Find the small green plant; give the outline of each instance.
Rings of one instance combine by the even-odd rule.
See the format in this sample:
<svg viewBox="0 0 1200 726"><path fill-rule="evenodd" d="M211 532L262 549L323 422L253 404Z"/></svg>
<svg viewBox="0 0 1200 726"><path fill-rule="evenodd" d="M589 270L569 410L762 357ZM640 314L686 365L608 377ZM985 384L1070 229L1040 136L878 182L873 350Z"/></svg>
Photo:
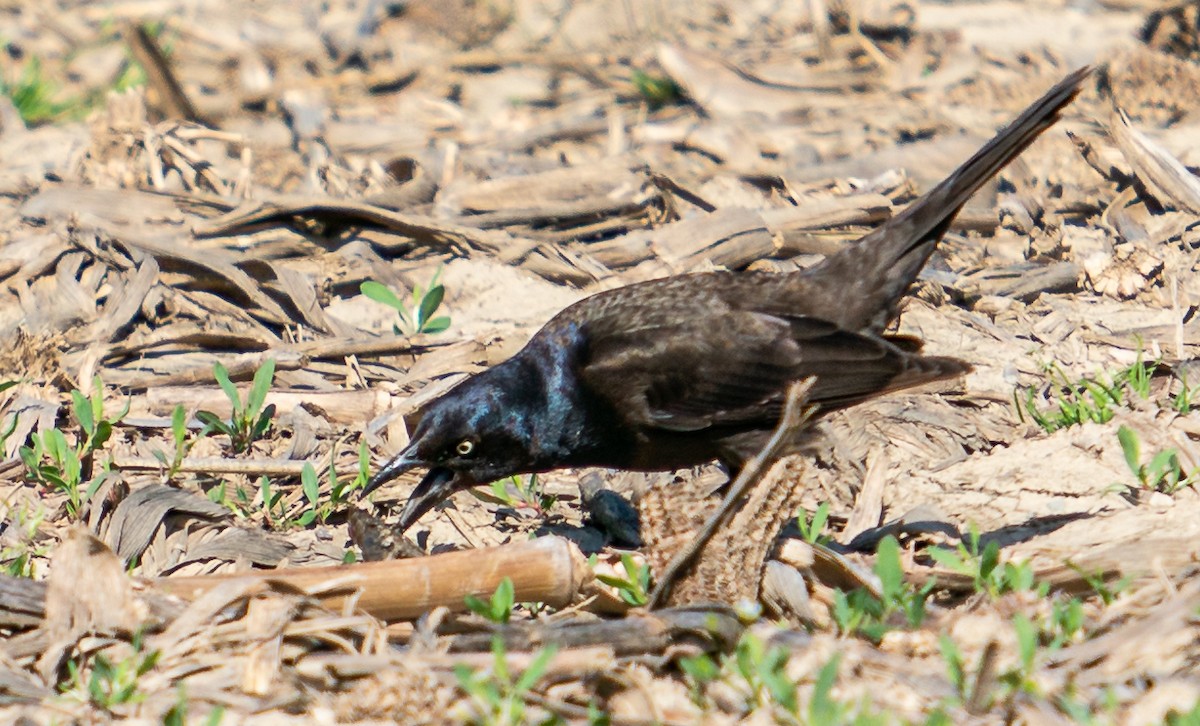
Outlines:
<svg viewBox="0 0 1200 726"><path fill-rule="evenodd" d="M1103 571L1087 572L1075 564L1068 561L1067 565L1075 572L1083 578L1105 606L1111 605L1129 586L1132 582L1131 577L1127 575L1110 584L1109 579Z"/></svg>
<svg viewBox="0 0 1200 726"><path fill-rule="evenodd" d="M650 586L650 570L648 565L635 562L632 556L624 553L621 557L621 562L626 575L622 577L600 574L595 575L601 582L617 590L620 597L627 603L635 607L639 607L648 603Z"/></svg>
<svg viewBox="0 0 1200 726"><path fill-rule="evenodd" d="M263 437L269 428L275 412L275 404L263 406L273 379L275 368L275 360L267 359L256 372L244 406L236 386L231 381L227 369L219 362L214 365L214 376L230 401L232 412L230 419L226 421L209 411L200 411L195 415L205 425L200 436L205 436L214 431L229 436L234 453L243 453L256 441Z"/></svg>
<svg viewBox="0 0 1200 726"><path fill-rule="evenodd" d="M134 636L132 644L133 652L127 657L114 663L103 654L97 654L91 660L90 673L85 673L87 667L80 660L72 659L67 662L68 677L60 689L68 698L92 705L109 712L116 706L137 703L145 699L139 688L139 679L155 667L160 655L159 651L144 652L140 633Z"/></svg>
<svg viewBox="0 0 1200 726"><path fill-rule="evenodd" d="M791 652L780 646L768 646L753 631L746 631L731 654L721 656L719 663L710 655L704 654L680 658L677 662L691 690L693 699L700 708L712 707L706 696L709 685L719 681L729 686L742 696L745 714L765 711L774 723L842 726L868 726L897 722L872 708L868 699L856 703L839 700L833 693L838 674L840 655L836 655L818 671L808 703L802 703L799 697L797 684L786 671ZM931 717L927 724L950 724L945 720L938 720Z"/></svg>
<svg viewBox="0 0 1200 726"><path fill-rule="evenodd" d="M70 516L77 517L108 475L108 463L101 463L101 471L93 476L95 452L101 450L112 434L114 426L122 420L129 410L129 402L115 418L104 417L103 386L98 375L93 381L93 393L88 397L77 389L71 391L72 411L80 429L75 446L70 445L62 431L56 428L30 436L31 446L22 446L19 452L30 480L67 495L66 509Z"/></svg>
<svg viewBox="0 0 1200 726"><path fill-rule="evenodd" d="M999 681L1007 687L1009 697L1019 693L1035 696L1040 695L1040 688L1034 677L1035 668L1040 642L1038 629L1030 619L1023 614L1019 613L1013 617L1011 622L1016 636L1019 663L1000 675Z"/></svg>
<svg viewBox="0 0 1200 726"><path fill-rule="evenodd" d="M880 597L861 587L850 592L835 591L831 613L840 631L845 634L858 633L878 643L886 633L901 624L908 627L918 627L924 620L926 602L936 583L932 579L917 591L905 580L898 541L889 535L878 544L875 572L880 582Z"/></svg>
<svg viewBox="0 0 1200 726"><path fill-rule="evenodd" d="M315 469L310 462L305 462L302 469L301 478L302 491L308 504L307 508L301 513L297 521L301 527L306 527L319 517L324 522L330 510L327 505L322 503L320 495L320 484Z"/></svg>
<svg viewBox="0 0 1200 726"><path fill-rule="evenodd" d="M1087 422L1104 423L1112 419L1115 408L1121 405L1123 399L1121 386L1114 382L1106 382L1085 378L1072 382L1056 363L1046 366L1051 385L1050 398L1051 408L1040 409L1036 403L1036 390L1032 387L1018 390L1013 394L1018 418L1025 422L1025 415L1047 433Z"/></svg>
<svg viewBox="0 0 1200 726"><path fill-rule="evenodd" d="M482 494L473 491L477 498L510 507L514 509L529 508L542 515L548 512L557 502L557 497L545 493L543 484L537 474L530 474L527 480L519 474L492 482L489 486L490 494Z"/></svg>
<svg viewBox="0 0 1200 726"><path fill-rule="evenodd" d="M253 510L253 503L251 495L239 484L231 492L227 480L221 480L217 485L208 489L206 493L209 500L226 507L239 518L247 518Z"/></svg>
<svg viewBox="0 0 1200 726"><path fill-rule="evenodd" d="M224 720L225 711L223 706L218 705L211 708L206 718L201 721L195 719L188 721L189 704L185 686L181 682L177 689L176 703L163 715L163 726L185 726L189 723L201 723L205 726L219 726Z"/></svg>
<svg viewBox="0 0 1200 726"><path fill-rule="evenodd" d="M259 478L259 486L262 510L267 523L272 529L281 530L290 528L298 524L289 514L287 504L284 500L285 492L281 489L273 488L268 477L264 475Z"/></svg>
<svg viewBox="0 0 1200 726"><path fill-rule="evenodd" d="M830 509L828 502L821 502L810 518L807 513L803 513L797 517L797 523L803 540L811 544L827 544L831 539L824 533L828 520Z"/></svg>
<svg viewBox="0 0 1200 726"><path fill-rule="evenodd" d="M1128 405L1136 399L1151 401L1151 375L1162 365L1160 360L1149 362L1144 360L1142 351L1139 346L1136 359L1132 364L1108 374L1101 374L1093 378L1084 377L1076 381L1071 381L1057 364L1051 363L1044 366L1051 384L1047 397L1051 405L1047 408L1040 408L1037 403L1037 393L1034 387L1018 388L1014 391L1014 405L1019 419L1024 422L1027 418L1049 433L1086 422L1104 423L1112 419L1116 408ZM1178 390L1171 392L1167 388L1166 399L1154 402L1160 409L1170 409L1185 415L1195 408L1193 390L1187 383L1186 376L1180 373Z"/></svg>
<svg viewBox="0 0 1200 726"><path fill-rule="evenodd" d="M972 524L965 545L962 541L953 549L938 547L929 549L928 553L937 563L951 571L972 578L974 592L983 593L994 599L1010 592L1030 591L1038 587L1032 565L1028 562L1000 562L998 542L990 541L980 550L981 536L978 529Z"/></svg>
<svg viewBox="0 0 1200 726"><path fill-rule="evenodd" d="M510 578L504 577L487 602L476 596L468 594L464 599L465 605L473 612L496 624L506 624L510 620L514 604L514 587Z"/></svg>
<svg viewBox="0 0 1200 726"><path fill-rule="evenodd" d="M1170 395L1171 406L1178 414L1185 415L1191 412L1196 406L1194 396L1196 391L1188 385L1186 374L1181 372L1176 375L1180 383L1179 390Z"/></svg>
<svg viewBox="0 0 1200 726"><path fill-rule="evenodd" d="M465 664L454 665L453 670L461 690L469 696L473 710L468 723L492 726L523 724L527 722L527 701L532 689L544 675L556 652L555 646L548 646L537 653L523 673L515 677L509 670L506 651L502 638L497 635L492 641L493 665L489 671L478 671Z"/></svg>
<svg viewBox="0 0 1200 726"><path fill-rule="evenodd" d="M1050 615L1047 622L1041 625L1042 639L1050 650L1056 650L1077 640L1082 635L1086 619L1083 603L1079 598L1074 597L1067 599L1056 599L1052 602Z"/></svg>
<svg viewBox="0 0 1200 726"><path fill-rule="evenodd" d="M1142 464L1141 444L1137 433L1127 426L1121 425L1118 429L1117 435L1126 463L1137 480L1139 487L1144 490L1173 494L1183 488L1195 484L1200 475L1199 471L1185 472L1179 460L1178 452L1173 448L1162 451L1154 455L1149 462Z"/></svg>
<svg viewBox="0 0 1200 726"><path fill-rule="evenodd" d="M33 578L36 573L35 563L37 558L45 558L51 548L47 545L35 545L46 511L39 503L32 513L27 506L13 507L9 510L10 526L17 530L15 543L0 550L0 570L9 576Z"/></svg>
<svg viewBox="0 0 1200 726"><path fill-rule="evenodd" d="M435 273L427 288L415 286L412 293L412 305L406 304L387 286L372 280L365 281L360 284L360 292L370 299L393 308L397 313L400 323L393 325L394 333L408 335L423 333L431 334L445 331L451 323L449 316L437 316L436 313L444 298L445 288L438 282L441 272L440 267Z"/></svg>
<svg viewBox="0 0 1200 726"><path fill-rule="evenodd" d="M56 100L60 89L44 75L39 57L30 57L22 69L19 76L11 80L0 75L0 93L10 99L25 123L30 124L40 124L54 121L62 118L79 104L72 101Z"/></svg>
<svg viewBox="0 0 1200 726"><path fill-rule="evenodd" d="M956 642L945 633L940 633L938 641L939 649L946 667L948 679L954 688L959 702L966 702L969 696L968 691L967 675L964 658Z"/></svg>
<svg viewBox="0 0 1200 726"><path fill-rule="evenodd" d="M796 684L787 674L786 666L790 656L789 651L780 646L766 647L762 639L748 631L739 641L735 648L733 662L738 674L748 687L747 704L751 710L775 703L788 714L796 715L798 710Z"/></svg>
<svg viewBox="0 0 1200 726"><path fill-rule="evenodd" d="M683 96L682 89L668 76L651 75L639 69L634 69L631 75L631 81L638 93L647 103L651 110L656 110L666 105L677 102Z"/></svg>
<svg viewBox="0 0 1200 726"><path fill-rule="evenodd" d="M1200 726L1200 700L1198 700L1191 708L1186 711L1180 711L1173 708L1167 715L1165 721L1166 726Z"/></svg>
<svg viewBox="0 0 1200 726"><path fill-rule="evenodd" d="M170 459L163 450L155 450L153 454L166 470L166 479L172 479L178 474L184 459L198 440L203 437L203 433L190 441L187 437L186 412L182 405L177 405L173 411L171 430L174 447Z"/></svg>
<svg viewBox="0 0 1200 726"><path fill-rule="evenodd" d="M329 495L322 498L319 481L315 469L307 461L302 469L301 480L302 488L308 507L302 512L297 521L300 526L306 527L317 519L323 524L328 521L329 517L348 503L350 493L365 486L370 477L369 451L364 440L360 443L358 469L353 479L342 479L338 476L335 463L336 456L331 456L326 475L329 486Z"/></svg>

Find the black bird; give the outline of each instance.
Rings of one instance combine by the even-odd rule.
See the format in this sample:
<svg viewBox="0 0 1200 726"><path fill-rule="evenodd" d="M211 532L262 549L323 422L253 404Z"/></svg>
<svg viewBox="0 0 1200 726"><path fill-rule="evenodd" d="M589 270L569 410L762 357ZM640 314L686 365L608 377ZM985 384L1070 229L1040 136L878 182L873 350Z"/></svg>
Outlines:
<svg viewBox="0 0 1200 726"><path fill-rule="evenodd" d="M871 233L812 268L788 274L720 272L680 275L601 292L573 304L556 315L512 358L463 382L422 408L409 445L371 479L363 496L411 468L428 469L401 512L399 526L403 530L454 492L520 473L589 466L638 470L672 470L718 460L734 472L761 448L779 419L789 383L815 376L808 400L825 410L847 406L879 394L961 374L970 368L958 360L918 355L914 341L883 332L898 313L899 302L967 199L1057 120L1059 111L1076 96L1089 68L1069 74L935 188Z"/></svg>

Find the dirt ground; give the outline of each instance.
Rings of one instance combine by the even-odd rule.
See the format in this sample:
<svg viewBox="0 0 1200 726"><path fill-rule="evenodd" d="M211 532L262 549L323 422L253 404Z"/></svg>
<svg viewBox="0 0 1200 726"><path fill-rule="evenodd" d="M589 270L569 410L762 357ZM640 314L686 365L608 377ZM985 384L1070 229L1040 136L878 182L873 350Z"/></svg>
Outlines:
<svg viewBox="0 0 1200 726"><path fill-rule="evenodd" d="M479 0L278 2L8 0L0 11L0 330L0 718L11 723L742 723L981 723L1200 724L1200 494L1200 425L1188 380L1198 381L1200 265L1200 3L1123 0L1032 2ZM353 490L408 440L404 417L466 376L506 358L559 309L595 291L671 274L717 268L795 271L862 236L942 178L1054 82L1084 64L1096 69L1062 119L966 206L905 303L898 330L974 367L963 379L881 398L820 420L812 451L774 466L665 610L630 609L642 564L656 572L712 505L701 493L725 476L714 467L664 474L561 471L460 495L422 519L404 546L386 528L417 479L406 475L361 504ZM187 599L170 579L352 563L418 549L435 555L478 547L481 572L538 538L569 553L577 582L554 608L522 587L546 569L531 556L513 567L517 603L506 626L457 605L389 622L295 584L230 577ZM601 502L637 504L645 547L625 549ZM264 410L250 390L269 360L275 368ZM393 307L361 292L369 280L395 292ZM438 559L401 561L437 580ZM805 526L817 510L830 516L819 533ZM236 407L217 378L226 373L238 390Z"/></svg>

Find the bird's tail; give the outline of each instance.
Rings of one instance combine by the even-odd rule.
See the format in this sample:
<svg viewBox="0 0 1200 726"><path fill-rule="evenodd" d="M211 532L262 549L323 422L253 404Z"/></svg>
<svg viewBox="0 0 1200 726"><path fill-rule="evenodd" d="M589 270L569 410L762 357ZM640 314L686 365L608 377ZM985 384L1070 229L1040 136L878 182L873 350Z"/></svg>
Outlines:
<svg viewBox="0 0 1200 726"><path fill-rule="evenodd" d="M938 185L903 211L850 247L841 250L810 270L813 280L837 280L842 287L839 298L846 301L839 324L848 329L880 331L895 317L898 302L912 283L960 209L978 189L1025 149L1044 131L1057 121L1060 110L1074 99L1092 69L1084 67L1065 77ZM854 294L847 294L846 286L854 288Z"/></svg>

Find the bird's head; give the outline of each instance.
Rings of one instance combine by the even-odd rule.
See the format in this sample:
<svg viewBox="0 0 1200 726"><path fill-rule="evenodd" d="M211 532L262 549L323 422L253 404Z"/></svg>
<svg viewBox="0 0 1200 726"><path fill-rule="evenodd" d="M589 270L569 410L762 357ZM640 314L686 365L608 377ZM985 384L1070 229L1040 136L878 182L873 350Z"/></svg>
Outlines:
<svg viewBox="0 0 1200 726"><path fill-rule="evenodd" d="M408 445L376 474L362 491L364 497L385 483L412 469L425 468L427 473L411 494L400 516L399 527L402 532L414 523L425 513L456 492L530 470L530 442L522 406L516 405L506 386L496 385L487 371L464 382L422 408Z"/></svg>

